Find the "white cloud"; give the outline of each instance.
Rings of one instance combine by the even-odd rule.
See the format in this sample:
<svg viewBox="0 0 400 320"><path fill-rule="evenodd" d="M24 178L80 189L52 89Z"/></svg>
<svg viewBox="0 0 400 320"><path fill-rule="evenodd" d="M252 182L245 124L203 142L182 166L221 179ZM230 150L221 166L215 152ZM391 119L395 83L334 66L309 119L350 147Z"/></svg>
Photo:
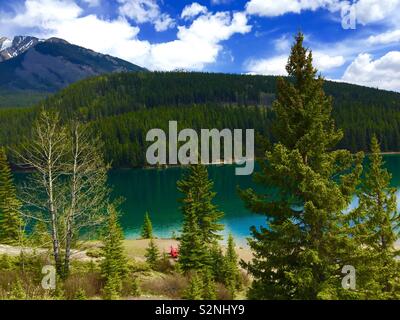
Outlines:
<svg viewBox="0 0 400 320"><path fill-rule="evenodd" d="M209 13L199 17L188 27L180 26L177 36L177 40L170 42L154 45L151 50L153 68L172 70L177 68L202 69L207 64L215 62L219 54L223 48L221 42L228 39L236 33L243 34L250 32L252 27L247 24L247 18L245 14L241 13L236 13L232 15L227 12L218 12L214 14Z"/></svg>
<svg viewBox="0 0 400 320"><path fill-rule="evenodd" d="M84 3L88 4L89 7L96 7L100 5L102 0L83 0Z"/></svg>
<svg viewBox="0 0 400 320"><path fill-rule="evenodd" d="M168 14L161 14L158 19L157 18L154 22L154 26L156 31L161 32L169 29L174 27L176 24L175 25L175 20L171 18Z"/></svg>
<svg viewBox="0 0 400 320"><path fill-rule="evenodd" d="M392 51L375 60L370 54L365 53L359 54L357 58L348 66L341 80L352 83L373 87L390 90L400 91L400 51Z"/></svg>
<svg viewBox="0 0 400 320"><path fill-rule="evenodd" d="M257 59L251 60L247 62L245 67L249 74L272 75L288 75L285 69L288 59L287 55L283 55L265 59Z"/></svg>
<svg viewBox="0 0 400 320"><path fill-rule="evenodd" d="M397 19L400 11L400 0L360 0L355 4L356 10L357 22L363 24L363 25L376 22L394 18Z"/></svg>
<svg viewBox="0 0 400 320"><path fill-rule="evenodd" d="M190 5L185 6L181 14L181 18L184 19L189 19L197 16L200 14L206 14L208 11L207 7L203 6L196 2L195 2Z"/></svg>
<svg viewBox="0 0 400 320"><path fill-rule="evenodd" d="M275 75L288 75L285 68L288 60L288 54L283 54L275 57L264 59L254 59L250 60L246 63L245 67L248 73L252 74ZM314 64L318 70L322 72L326 71L342 66L345 62L345 58L342 56L331 56L327 54L320 52L313 52Z"/></svg>
<svg viewBox="0 0 400 320"><path fill-rule="evenodd" d="M278 1L274 0L250 0L246 5L246 10L248 14L267 17L273 17L283 15L289 13L293 13L298 14L306 10L314 11L318 9L325 9L331 12L340 12L342 8L347 7L351 1L339 0L282 0ZM364 25L370 23L382 21L385 22L398 20L398 13L400 9L400 0L359 0L354 2L356 12L357 22Z"/></svg>
<svg viewBox="0 0 400 320"><path fill-rule="evenodd" d="M393 30L389 31L376 35L370 36L367 40L368 43L373 45L380 44L388 44L393 43L400 42L400 29L396 29L398 30Z"/></svg>
<svg viewBox="0 0 400 320"><path fill-rule="evenodd" d="M168 14L162 13L158 4L156 0L117 0L121 5L119 9L119 12L121 15L133 20L137 23L140 24L149 22L154 24L156 31L164 31L175 26L175 22Z"/></svg>
<svg viewBox="0 0 400 320"><path fill-rule="evenodd" d="M85 15L84 10L71 0L26 0L24 7L13 16L0 16L0 31L5 29L14 34L28 34L42 38L57 37L62 38L74 44L89 48L98 52L110 54L151 69L164 70L173 70L179 68L195 70L201 70L208 64L216 62L219 55L223 50L222 42L228 39L235 34L245 34L252 30L244 13L238 13L232 14L228 12L207 13L199 16L188 26L179 26L176 40L168 42L152 44L148 41L139 39L140 28L131 25L124 16L111 20L102 19L93 14Z"/></svg>
<svg viewBox="0 0 400 320"><path fill-rule="evenodd" d="M312 10L314 11L320 8L327 8L330 10L337 10L340 2L339 0L282 0L278 1L274 0L250 0L246 5L246 9L247 13L254 15L269 17L278 16L283 15L287 13L300 13L305 10Z"/></svg>
<svg viewBox="0 0 400 320"><path fill-rule="evenodd" d="M313 51L313 56L315 63L315 65L319 71L327 71L336 68L340 67L345 64L345 59L343 56L339 55L332 56L321 52L315 51L314 53Z"/></svg>
<svg viewBox="0 0 400 320"><path fill-rule="evenodd" d="M286 35L284 35L274 41L274 45L276 50L280 52L287 52L290 48L293 41L294 40Z"/></svg>

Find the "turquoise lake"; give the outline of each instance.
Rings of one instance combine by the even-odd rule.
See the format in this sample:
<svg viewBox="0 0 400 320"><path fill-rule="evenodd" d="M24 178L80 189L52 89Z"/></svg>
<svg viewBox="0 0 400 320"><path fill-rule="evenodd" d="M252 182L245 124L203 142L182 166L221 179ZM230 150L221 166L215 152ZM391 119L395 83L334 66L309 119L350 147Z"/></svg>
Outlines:
<svg viewBox="0 0 400 320"><path fill-rule="evenodd" d="M174 231L179 232L181 226L182 216L179 210L180 205L178 201L181 195L177 190L176 184L184 172L186 168L175 167L166 169L136 169L112 170L109 181L115 196L122 196L126 199L121 208L122 213L121 222L127 239L131 239L139 236L144 214L148 211L153 222L154 232L157 237L167 238L171 237ZM244 188L252 187L259 191L264 190L253 183L251 176L235 176L235 166L225 165L223 166L208 166L209 176L214 182L214 191L218 193L214 201L225 214L222 222L225 226L224 236L231 232L236 238L238 243L245 244L246 238L250 236L249 227L254 226L266 225L264 216L251 213L244 206L237 193L237 187ZM400 155L385 155L386 168L392 173L392 185L400 189ZM358 199L354 199L351 206L355 206ZM400 205L400 191L398 196Z"/></svg>

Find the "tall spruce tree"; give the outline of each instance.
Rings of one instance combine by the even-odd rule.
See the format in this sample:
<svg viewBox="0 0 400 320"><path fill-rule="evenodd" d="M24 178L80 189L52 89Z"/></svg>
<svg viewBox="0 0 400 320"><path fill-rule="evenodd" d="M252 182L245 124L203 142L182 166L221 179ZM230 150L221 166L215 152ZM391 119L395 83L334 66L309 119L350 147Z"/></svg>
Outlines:
<svg viewBox="0 0 400 320"><path fill-rule="evenodd" d="M208 258L207 249L202 241L201 232L195 210L191 205L183 210L184 215L183 220L183 228L180 240L179 257L178 264L180 269L185 273L194 270L203 270L208 264ZM187 193L185 200L192 202L192 198L191 193Z"/></svg>
<svg viewBox="0 0 400 320"><path fill-rule="evenodd" d="M212 202L216 194L213 190L213 183L209 178L206 166L199 164L189 166L189 171L183 179L178 182L178 190L186 196L185 198L181 200L183 204L182 211L185 216L186 211L192 210L198 221L202 239L205 244L210 244L222 238L219 232L223 230L223 225L218 222L223 217L223 213L217 209L217 207ZM190 192L191 196L187 198L187 196Z"/></svg>
<svg viewBox="0 0 400 320"><path fill-rule="evenodd" d="M151 220L149 215L147 211L144 218L144 223L142 227L141 237L144 239L152 239L153 237L153 229Z"/></svg>
<svg viewBox="0 0 400 320"><path fill-rule="evenodd" d="M236 252L234 239L232 235L233 234L229 234L227 248L225 256L225 265L224 269L225 277L225 284L230 292L233 299L235 296L237 291L241 286L240 277L240 273L238 261L238 256Z"/></svg>
<svg viewBox="0 0 400 320"><path fill-rule="evenodd" d="M343 212L348 206L359 180L362 169L362 154L353 155L345 150L332 150L342 138L342 132L336 129L331 116L332 100L323 93L323 81L313 66L312 53L303 46L303 36L300 32L296 37L286 68L290 79L279 78L277 100L272 107L276 116L274 130L275 137L278 142L265 153L265 160L261 164L261 172L255 175L255 181L268 188L267 194L258 194L252 189L241 191L241 195L249 209L254 212L267 215L267 226L259 229L252 227L253 238L249 241L255 257L250 263L245 265L254 278L249 294L250 299L307 299L334 298L341 285L341 268L347 263L342 259L350 240L342 226Z"/></svg>
<svg viewBox="0 0 400 320"><path fill-rule="evenodd" d="M371 152L369 156L369 162L364 179L358 192L359 200L359 205L350 216L351 233L357 240L355 251L357 259L354 264L357 271L357 291L362 294L361 298L387 299L400 297L400 264L395 258L400 255L400 251L395 249L395 243L399 238L400 214L397 209L396 188L390 187L391 175L384 167L384 163L379 143L375 135L371 141Z"/></svg>
<svg viewBox="0 0 400 320"><path fill-rule="evenodd" d="M206 267L210 267L210 250L216 244L218 240L222 238L218 231L223 230L223 225L218 222L223 215L212 202L216 192L212 192L213 183L208 177L208 173L207 168L203 165L190 165L187 173L182 180L178 181L178 190L184 194L184 198L180 200L182 204L183 222L183 228L181 238L179 264L184 273L190 270L200 270Z"/></svg>
<svg viewBox="0 0 400 320"><path fill-rule="evenodd" d="M13 181L12 173L7 160L5 149L1 147L0 150L0 243L9 244L18 244L22 239L23 232L22 227L23 223L19 211L21 204L17 198L16 191Z"/></svg>
<svg viewBox="0 0 400 320"><path fill-rule="evenodd" d="M154 271L157 267L160 261L160 252L156 244L155 244L153 239L150 239L149 244L146 250L145 255L146 261L150 266Z"/></svg>
<svg viewBox="0 0 400 320"><path fill-rule="evenodd" d="M205 300L216 300L217 293L216 290L216 286L211 270L207 268L203 270L201 278L203 285L203 289L202 298Z"/></svg>
<svg viewBox="0 0 400 320"><path fill-rule="evenodd" d="M188 286L185 291L183 295L183 298L189 300L202 300L203 296L203 284L201 280L201 279L197 273L194 273L191 277Z"/></svg>
<svg viewBox="0 0 400 320"><path fill-rule="evenodd" d="M111 205L108 206L108 216L107 223L103 237L102 255L103 259L101 263L101 273L105 282L104 295L106 299L115 299L119 296L122 286L122 282L128 271L127 260L126 254L123 247L123 232L118 221L118 214L115 208Z"/></svg>

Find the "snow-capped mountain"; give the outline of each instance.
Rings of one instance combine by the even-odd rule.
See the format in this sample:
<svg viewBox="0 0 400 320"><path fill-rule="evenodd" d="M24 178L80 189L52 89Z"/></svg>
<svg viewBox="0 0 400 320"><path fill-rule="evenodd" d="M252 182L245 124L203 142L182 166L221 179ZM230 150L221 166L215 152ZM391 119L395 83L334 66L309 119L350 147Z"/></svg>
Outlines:
<svg viewBox="0 0 400 320"><path fill-rule="evenodd" d="M12 46L12 41L9 39L5 37L1 37L3 38L0 38L0 51L2 51Z"/></svg>
<svg viewBox="0 0 400 320"><path fill-rule="evenodd" d="M96 76L108 73L123 72L146 71L145 69L133 64L118 58L96 52L82 47L71 44L63 39L53 38L42 40L34 37L24 36L26 37L19 36L11 40L0 36L0 105L2 96L7 93L9 97L18 97L18 95L29 96L32 92L36 96L55 92L75 82L89 77ZM17 103L11 105L14 107Z"/></svg>
<svg viewBox="0 0 400 320"><path fill-rule="evenodd" d="M14 58L28 50L34 46L38 43L44 41L37 38L28 36L17 36L12 40L4 37L0 38L0 62Z"/></svg>

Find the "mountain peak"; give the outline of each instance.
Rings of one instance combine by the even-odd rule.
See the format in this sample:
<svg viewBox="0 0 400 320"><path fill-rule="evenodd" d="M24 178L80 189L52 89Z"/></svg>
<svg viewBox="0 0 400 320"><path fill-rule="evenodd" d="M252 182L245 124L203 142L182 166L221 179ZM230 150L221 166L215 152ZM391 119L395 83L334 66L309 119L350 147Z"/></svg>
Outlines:
<svg viewBox="0 0 400 320"><path fill-rule="evenodd" d="M4 36L0 40L0 62L8 60L16 57L28 50L42 40L37 39L39 38L28 36L15 36L12 41Z"/></svg>
<svg viewBox="0 0 400 320"><path fill-rule="evenodd" d="M5 37L1 37L0 40L0 52L12 46L12 41L9 39Z"/></svg>
<svg viewBox="0 0 400 320"><path fill-rule="evenodd" d="M41 40L35 37L17 36L12 41L6 38L1 38L0 43L0 47L3 48L0 52L0 91L15 92L22 92L27 91L44 93L46 94L57 91L77 81L85 78L109 73L120 72L145 71L145 69L118 58L106 55L75 45L71 44L64 40L59 38L52 38L45 40Z"/></svg>
<svg viewBox="0 0 400 320"><path fill-rule="evenodd" d="M69 42L63 39L55 37L53 37L48 39L44 42L53 43L71 44Z"/></svg>

